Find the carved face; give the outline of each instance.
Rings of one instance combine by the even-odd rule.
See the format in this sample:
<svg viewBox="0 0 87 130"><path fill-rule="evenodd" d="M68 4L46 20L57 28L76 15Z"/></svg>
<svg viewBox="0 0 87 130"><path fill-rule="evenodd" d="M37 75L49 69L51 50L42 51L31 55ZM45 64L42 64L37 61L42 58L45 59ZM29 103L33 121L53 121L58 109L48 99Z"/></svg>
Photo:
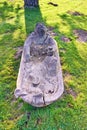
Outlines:
<svg viewBox="0 0 87 130"><path fill-rule="evenodd" d="M46 28L43 24L37 24L36 27L35 32L41 37L43 37L46 33L47 29Z"/></svg>

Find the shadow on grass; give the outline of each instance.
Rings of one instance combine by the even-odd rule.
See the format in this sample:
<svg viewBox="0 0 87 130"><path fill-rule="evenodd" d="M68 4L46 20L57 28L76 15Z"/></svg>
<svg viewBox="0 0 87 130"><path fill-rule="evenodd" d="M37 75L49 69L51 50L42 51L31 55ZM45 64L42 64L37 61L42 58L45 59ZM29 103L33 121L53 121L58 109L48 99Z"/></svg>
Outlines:
<svg viewBox="0 0 87 130"><path fill-rule="evenodd" d="M2 36L0 40L0 49L1 53L0 58L1 62L0 63L1 64L0 69L3 70L0 74L1 86L0 92L1 100L0 109L2 113L1 112L0 119L2 120L2 124L1 129L7 128L9 127L14 128L11 130L25 130L23 129L30 130L52 130L63 129L63 130L72 128L73 130L80 129L78 124L79 123L75 124L74 117L78 120L79 111L74 111L74 114L73 112L73 108L70 108L66 105L70 102L71 104L74 100L72 98L68 96L68 99L61 99L57 101L51 105L43 108L35 108L24 102L20 99L12 102L13 94L14 88L15 90L15 85L17 76L17 72L19 67L19 60L14 60L14 53L13 48L16 47L20 46L24 44L25 37L25 30L23 30L21 22L20 23L21 15L24 15L25 19L25 23L26 33L27 36L31 33L35 26L37 22L42 22L46 25L46 20L42 18L42 14L41 13L40 8L28 9L27 8L24 10L24 14L21 14L20 10L21 10L20 6L15 7L12 5L7 4L9 3L4 3L2 7L0 8L2 19L2 24L0 27L0 33ZM66 53L63 56L65 60L65 64L67 64L67 70L73 74L79 76L81 73L80 68L78 68L78 63L77 65L75 61L76 61L80 64L83 64L84 62L79 53L73 41L69 44L64 43L59 41L61 43L59 43L61 47L66 49ZM70 34L72 34L73 27L74 28L79 27L79 24L78 27L75 23L77 18L74 19L68 16L60 15L60 17L70 25ZM14 35L19 28L19 32L14 40L13 34L14 32ZM13 23L5 21L10 19L10 20L14 19L15 17L15 22ZM20 103L23 103L23 106L21 107ZM11 14L15 12L15 16ZM77 125L75 129L73 125ZM30 118L28 114L28 113L30 113ZM22 113L24 114L22 116L21 112ZM84 22L82 18L81 20ZM68 124L70 124L69 126L68 128ZM76 116L78 113L77 118ZM83 67L83 65L80 66ZM3 95L1 94L4 93Z"/></svg>
<svg viewBox="0 0 87 130"><path fill-rule="evenodd" d="M70 35L75 38L74 34L73 36L73 31L76 29L80 29L87 30L87 28L84 28L87 26L86 22L87 24L87 15L75 15L77 16L69 14L68 13L67 11L65 14L59 15L58 13L58 15L62 20L62 24L68 25L70 30L68 34L66 35L69 35L70 37Z"/></svg>
<svg viewBox="0 0 87 130"><path fill-rule="evenodd" d="M73 16L66 13L67 14L59 15L63 22L64 25L64 23L68 25L70 30L69 31L69 32L64 35L66 35L72 39L70 43L65 43L60 41L60 45L59 43L60 48L64 48L66 52L66 53L63 54L65 64L67 65L67 71L73 75L75 75L77 77L81 76L82 72L86 71L85 70L85 63L86 63L84 59L78 51L77 47L75 41L76 43L76 37L73 32L75 29L84 29L85 26L87 21L87 16L83 15L84 16ZM82 43L77 43L80 44Z"/></svg>
<svg viewBox="0 0 87 130"><path fill-rule="evenodd" d="M23 111L24 116L28 111L32 112L33 111L33 116L35 117L38 118L38 114L43 114L44 116L43 112L46 110L43 111L43 109L35 108L26 103L25 104L22 100L21 102L23 103L23 108L21 108L22 110L19 109L18 105L20 105L20 101L18 100L13 100L14 98L14 90L16 86L16 82L19 65L20 59L16 60L14 58L15 51L14 48L18 48L17 47L22 45L23 46L25 38L31 33L35 26L37 22L41 22L45 24L46 21L43 19L40 11L40 8L28 9L27 7L24 11L24 14L23 13L22 14L20 10L24 9L19 6L21 5L16 5L18 6L14 7L13 4L10 4L7 2L2 2L1 4L2 4L0 8L1 21L0 30L1 37L0 38L0 53L1 51L0 58L0 82L1 80L0 87L0 108L2 113L0 118L3 123L1 127L1 129L7 128L9 126L8 123L4 123L5 119L11 124L11 119L13 120L12 123L17 119L17 121L22 119L23 118L19 117ZM21 17L23 14L25 19L26 36L25 33L24 35L25 31L23 29L21 21ZM35 113L39 113L36 115ZM26 124L25 122L24 126ZM4 93L3 95L1 94ZM7 109L8 107L8 111ZM35 112L34 114L34 110ZM35 116L34 115L35 114Z"/></svg>
<svg viewBox="0 0 87 130"><path fill-rule="evenodd" d="M75 116L79 123L80 122L78 119L78 117L79 111L73 109L74 105L72 108L69 108L68 105L69 101L72 105L73 104L73 100L68 94L68 98L66 100L62 99L60 100L62 101L58 101L49 106L42 108L37 108L33 107L26 103L21 100L18 102L23 102L23 106L21 109L22 112L23 110L23 116L18 120L17 125L16 127L20 129L21 129L25 128L26 130L33 129L33 130L38 129L36 130L43 129L50 130L54 129L55 130L60 129L64 129L66 128L75 130L80 128L78 124L75 124L74 118ZM64 14L65 15L60 15L60 16L63 20L67 22L67 23L70 27L70 31L69 33L73 36L71 36L74 40L69 44L68 44L61 42L60 41L61 47L62 47L66 49L66 53L63 56L65 60L65 64L67 65L67 70L73 75L77 76L77 77L81 76L81 72L83 69L84 65L84 61L80 55L74 42L75 38L72 37L74 37L72 32L74 28L75 29L81 27L78 23L79 23L79 20L83 22L82 23L84 22L83 18L82 18L78 20L75 16L75 18L68 16ZM25 20L26 34L27 36L31 33L35 26L37 22L42 22L46 24L46 20L43 19L40 10L40 8L28 9L26 7L25 12ZM74 125L77 125L75 127L74 129ZM77 113L77 118L76 116ZM67 110L66 108L67 106ZM65 118L64 116L65 114Z"/></svg>
<svg viewBox="0 0 87 130"><path fill-rule="evenodd" d="M40 12L40 7L36 7L38 8L32 8L28 9L30 8L26 8L24 9L25 23L26 33L28 37L29 33L33 32L31 31L34 30L35 25L39 22L41 22L45 24L46 22L42 17L41 10Z"/></svg>
<svg viewBox="0 0 87 130"><path fill-rule="evenodd" d="M1 82L10 84L15 79L16 79L18 68L17 69L19 61L14 59L14 55L15 51L14 49L15 47L23 45L24 40L21 35L23 29L22 28L22 24L20 24L20 18L21 14L19 12L20 9L18 4L16 8L15 6L15 9L13 5L8 3L9 2L1 2L0 5L0 13L1 17L0 32L0 54L1 52L0 57L0 61L1 59L0 65L0 69L1 73L0 74L0 78ZM15 39L14 36L16 33L16 31L18 31L18 35L15 36Z"/></svg>

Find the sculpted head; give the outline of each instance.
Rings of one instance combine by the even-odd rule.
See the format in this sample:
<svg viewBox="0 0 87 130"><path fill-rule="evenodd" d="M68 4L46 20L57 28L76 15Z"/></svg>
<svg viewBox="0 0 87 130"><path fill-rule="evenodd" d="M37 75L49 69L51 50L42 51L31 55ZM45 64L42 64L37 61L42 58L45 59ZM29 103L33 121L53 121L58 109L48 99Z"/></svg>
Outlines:
<svg viewBox="0 0 87 130"><path fill-rule="evenodd" d="M35 32L40 36L38 37L43 37L46 33L47 32L47 28L41 23L37 23L39 24L36 24Z"/></svg>

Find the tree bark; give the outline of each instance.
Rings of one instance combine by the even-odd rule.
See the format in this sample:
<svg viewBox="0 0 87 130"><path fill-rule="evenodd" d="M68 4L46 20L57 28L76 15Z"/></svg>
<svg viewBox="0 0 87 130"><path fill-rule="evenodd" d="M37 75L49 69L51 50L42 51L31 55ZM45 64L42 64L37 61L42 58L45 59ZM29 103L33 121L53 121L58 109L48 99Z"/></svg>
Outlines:
<svg viewBox="0 0 87 130"><path fill-rule="evenodd" d="M38 1L40 0L24 0L24 6L27 7L38 7L39 6L39 2Z"/></svg>

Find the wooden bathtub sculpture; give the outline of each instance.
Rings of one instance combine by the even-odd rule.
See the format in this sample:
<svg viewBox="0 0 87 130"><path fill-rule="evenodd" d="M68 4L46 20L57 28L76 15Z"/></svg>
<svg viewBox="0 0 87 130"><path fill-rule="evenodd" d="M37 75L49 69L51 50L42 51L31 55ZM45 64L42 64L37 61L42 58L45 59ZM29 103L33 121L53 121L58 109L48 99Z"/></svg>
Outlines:
<svg viewBox="0 0 87 130"><path fill-rule="evenodd" d="M32 106L41 107L48 105L57 100L63 93L64 89L62 73L61 68L59 55L57 47L56 42L47 32L47 29L43 24L39 23L36 26L35 31L29 36L25 42L21 60L18 76L17 83L17 87L14 93L17 99L19 97L21 98L26 102L32 105Z"/></svg>

